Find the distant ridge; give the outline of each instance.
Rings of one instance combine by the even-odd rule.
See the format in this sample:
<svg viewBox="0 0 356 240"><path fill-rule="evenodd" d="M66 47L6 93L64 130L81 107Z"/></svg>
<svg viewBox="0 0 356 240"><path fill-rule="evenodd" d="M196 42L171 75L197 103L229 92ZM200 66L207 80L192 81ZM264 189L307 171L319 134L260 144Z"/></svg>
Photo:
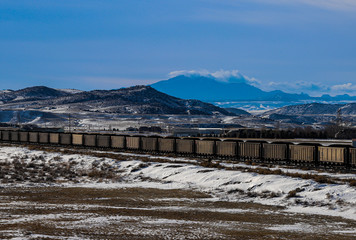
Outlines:
<svg viewBox="0 0 356 240"><path fill-rule="evenodd" d="M79 92L58 90L46 87L40 86L20 90L0 93L0 97L2 100L2 104L0 104L0 109L31 109L51 111L59 111L64 112L68 110L78 112L94 112L128 114L172 114L195 115L212 115L216 114L233 116L235 114L217 106L197 100L185 100L170 96L164 93L160 92L149 86L136 86L128 88L124 88L115 90L103 90L83 91Z"/></svg>
<svg viewBox="0 0 356 240"><path fill-rule="evenodd" d="M309 104L304 104L287 106L273 110L267 111L259 115L260 117L278 121L282 122L286 122L298 124L312 124L316 123L324 125L328 125L337 119L338 112L341 118L340 120L345 122L345 123L349 122L350 123L354 121L356 114L356 103L342 104L332 104L314 103Z"/></svg>
<svg viewBox="0 0 356 240"><path fill-rule="evenodd" d="M349 115L356 115L356 103L342 104L330 104L316 103L312 103L310 104L304 104L287 106L265 112L263 115L277 114L286 115L336 115L340 109L340 114Z"/></svg>
<svg viewBox="0 0 356 240"><path fill-rule="evenodd" d="M253 86L249 85L245 83L233 83L229 84L227 83L219 82L211 78L200 76L195 76L193 77L181 75L167 80L158 82L151 85L154 88L160 91L168 94L174 96L185 99L198 99L203 101L222 100L245 99L252 99L252 95L258 96L263 94L263 91Z"/></svg>
<svg viewBox="0 0 356 240"><path fill-rule="evenodd" d="M181 75L173 78L155 83L151 85L154 88L167 94L185 99L198 99L204 101L218 101L241 100L268 100L272 101L275 100L294 101L302 99L310 98L310 96L303 94L290 94L279 91L266 92L256 87L244 82L221 82L209 77L195 75L189 76Z"/></svg>
<svg viewBox="0 0 356 240"><path fill-rule="evenodd" d="M324 95L321 97L312 97L307 94L302 93L298 94L287 93L279 90L271 91L270 92L264 91L252 85L245 81L234 81L234 79L225 81L220 81L212 77L197 75L181 75L152 84L151 86L159 91L166 93L173 96L185 99L196 99L209 102L224 101L277 101L294 102L304 100L327 101L336 101L345 100L349 101L356 100L356 96L350 96L346 94L333 97L329 95Z"/></svg>
<svg viewBox="0 0 356 240"><path fill-rule="evenodd" d="M51 88L44 86L33 86L35 87L30 87L14 91L12 90L1 91L0 94L0 101L4 103L18 101L30 101L46 99L54 98L59 97L66 96L70 95L70 94L64 91L59 90Z"/></svg>
<svg viewBox="0 0 356 240"><path fill-rule="evenodd" d="M70 104L72 108L77 108L78 110L93 111L100 111L116 113L137 114L177 114L208 115L218 114L227 115L232 115L231 113L221 108L215 106L211 104L202 102L198 100L185 100L170 96L164 93L158 91L149 86L133 86L135 87L124 88L116 90L97 90L79 93L68 96L50 100L45 103L54 106Z"/></svg>

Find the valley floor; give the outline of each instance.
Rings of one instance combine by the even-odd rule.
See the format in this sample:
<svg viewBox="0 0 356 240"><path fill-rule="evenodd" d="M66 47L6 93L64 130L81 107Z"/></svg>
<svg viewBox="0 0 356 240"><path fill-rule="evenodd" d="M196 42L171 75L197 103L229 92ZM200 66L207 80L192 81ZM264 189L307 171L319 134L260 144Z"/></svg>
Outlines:
<svg viewBox="0 0 356 240"><path fill-rule="evenodd" d="M82 149L48 148L29 146L0 145L0 239L7 239L354 239L356 235L356 188L343 179L355 179L355 174L344 174L320 172L313 170L303 170L279 168L278 174L265 174L254 172L257 166L251 166L241 163L228 163L212 166L205 166L197 159L178 158L127 153L92 151ZM326 177L341 182L333 183L322 183L309 179L288 176L288 173L309 174ZM276 168L260 167L272 171Z"/></svg>
<svg viewBox="0 0 356 240"><path fill-rule="evenodd" d="M206 194L189 190L142 188L127 188L115 189L75 187L39 187L15 188L2 188L0 192L0 205L1 209L0 220L0 239L7 239L353 239L356 222L338 217L325 217L318 215L300 214L284 212L282 208L251 203L246 203L217 200Z"/></svg>

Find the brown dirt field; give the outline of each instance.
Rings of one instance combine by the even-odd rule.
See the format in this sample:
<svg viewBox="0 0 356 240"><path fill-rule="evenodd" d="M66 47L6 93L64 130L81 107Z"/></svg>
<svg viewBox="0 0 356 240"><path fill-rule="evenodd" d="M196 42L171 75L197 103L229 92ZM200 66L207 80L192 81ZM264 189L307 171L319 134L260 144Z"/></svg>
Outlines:
<svg viewBox="0 0 356 240"><path fill-rule="evenodd" d="M187 190L168 190L135 188L109 189L51 187L9 187L0 189L0 239L11 239L15 237L22 239L334 239L355 239L356 222L342 218L314 215L297 214L284 212L283 208L250 203L216 201L206 194Z"/></svg>

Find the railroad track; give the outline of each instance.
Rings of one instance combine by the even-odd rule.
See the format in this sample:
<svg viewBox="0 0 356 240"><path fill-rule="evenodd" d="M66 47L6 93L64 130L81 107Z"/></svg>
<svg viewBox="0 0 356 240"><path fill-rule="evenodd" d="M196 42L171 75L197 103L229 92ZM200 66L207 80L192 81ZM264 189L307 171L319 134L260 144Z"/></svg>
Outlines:
<svg viewBox="0 0 356 240"><path fill-rule="evenodd" d="M324 166L348 169L356 169L356 148L352 147L350 141L337 142L333 144L329 141L322 141L313 140L308 142L306 139L302 141L293 139L288 140L274 139L241 139L205 138L179 138L173 137L116 135L112 134L82 133L65 133L28 131L0 130L0 142L52 145L73 146L105 149L128 150L135 152L145 152L157 154L174 154L178 156L186 156L210 158L215 158L243 160L281 164L308 165L317 167ZM325 142L328 142L329 146L325 146Z"/></svg>

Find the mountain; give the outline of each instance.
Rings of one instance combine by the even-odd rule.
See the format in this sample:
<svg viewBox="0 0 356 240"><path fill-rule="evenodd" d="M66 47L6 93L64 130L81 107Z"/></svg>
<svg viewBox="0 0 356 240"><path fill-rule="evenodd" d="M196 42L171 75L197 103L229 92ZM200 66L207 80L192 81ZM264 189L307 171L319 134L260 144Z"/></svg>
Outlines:
<svg viewBox="0 0 356 240"><path fill-rule="evenodd" d="M305 93L298 94L286 93L280 90L273 90L275 91L268 92L264 92L264 94L261 98L261 100L268 101L281 101L290 102L304 100L313 99L307 94L303 94Z"/></svg>
<svg viewBox="0 0 356 240"><path fill-rule="evenodd" d="M267 92L260 89L245 82L232 82L234 81L227 82L217 81L215 78L196 75L187 76L181 75L173 78L152 84L151 86L159 91L166 93L170 95L185 99L198 99L204 101L221 101L252 100L275 101L295 101L303 99L310 99L311 97L306 94L291 94L278 91Z"/></svg>
<svg viewBox="0 0 356 240"><path fill-rule="evenodd" d="M245 101L265 101L298 102L307 100L310 101L356 101L356 96L350 96L346 94L342 95L332 96L326 94L319 97L312 97L307 94L302 93L300 94L287 93L280 90L269 91L264 91L250 84L245 80L231 78L226 81L220 81L211 76L191 75L181 75L152 84L151 86L157 90L173 96L185 99L198 99L204 101L212 102Z"/></svg>
<svg viewBox="0 0 356 240"><path fill-rule="evenodd" d="M316 103L312 103L310 104L304 104L287 106L265 112L264 115L271 114L292 115L306 115L325 114L333 114L333 115L337 114L338 109L346 105L340 104L328 104Z"/></svg>
<svg viewBox="0 0 356 240"><path fill-rule="evenodd" d="M68 92L50 88L49 87L41 86L34 86L36 87L31 87L15 91L11 90L7 90L3 91L0 92L0 102L5 103L18 101L30 101L46 99L54 98L59 97L71 95Z"/></svg>
<svg viewBox="0 0 356 240"><path fill-rule="evenodd" d="M229 112L239 116L243 115L245 116L249 116L252 115L248 112L238 108L224 108L225 110Z"/></svg>
<svg viewBox="0 0 356 240"><path fill-rule="evenodd" d="M260 117L278 121L299 124L312 124L317 123L324 124L328 124L336 119L337 115L340 114L341 120L348 122L354 122L354 117L356 114L356 103L344 104L330 104L314 103L309 104L304 104L287 106L262 113Z"/></svg>
<svg viewBox="0 0 356 240"><path fill-rule="evenodd" d="M256 98L256 96L260 96L264 94L263 91L255 87L245 83L231 83L219 82L213 79L208 77L198 76L187 76L181 75L167 80L158 82L151 85L151 86L159 91L166 93L170 95L185 99L198 99L204 101L211 101L245 99L243 100Z"/></svg>
<svg viewBox="0 0 356 240"><path fill-rule="evenodd" d="M347 94L339 95L334 96L334 97L327 94L322 95L320 98L316 98L324 101L354 101L356 100L356 96L351 96Z"/></svg>
<svg viewBox="0 0 356 240"><path fill-rule="evenodd" d="M84 92L84 91L76 89L55 89L66 93L72 94L81 93L79 92Z"/></svg>
<svg viewBox="0 0 356 240"><path fill-rule="evenodd" d="M149 86L134 86L136 87L125 88L114 90L97 90L85 92L85 91L72 94L62 91L45 87L35 87L11 92L13 98L9 98L0 105L0 109L30 109L65 112L91 112L108 113L131 114L172 114L195 115L212 115L216 114L227 115L236 115L214 105L197 100L185 100L170 96L156 90Z"/></svg>

